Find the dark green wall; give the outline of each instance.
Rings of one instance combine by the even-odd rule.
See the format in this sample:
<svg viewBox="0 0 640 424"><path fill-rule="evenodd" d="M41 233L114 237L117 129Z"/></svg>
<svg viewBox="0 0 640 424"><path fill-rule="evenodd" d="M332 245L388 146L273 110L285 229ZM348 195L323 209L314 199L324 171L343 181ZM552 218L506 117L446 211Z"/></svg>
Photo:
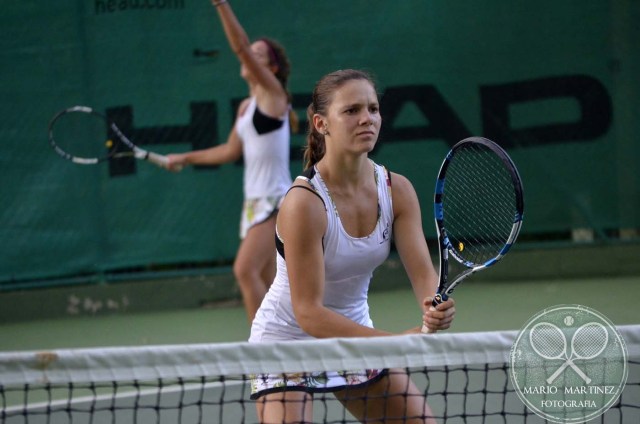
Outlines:
<svg viewBox="0 0 640 424"><path fill-rule="evenodd" d="M504 1L336 1L281 0L273 2L232 0L235 12L253 39L266 34L287 46L294 70L289 85L302 120L314 82L326 72L347 67L370 69L378 78L384 119L382 140L373 157L392 170L409 176L422 199L426 236L433 236L431 193L439 164L448 147L466 135L484 135L504 145L518 165L524 181L526 194L525 237L586 227L603 236L618 228L640 228L640 148L634 137L640 121L640 29L640 2L630 0ZM112 116L135 142L160 152L180 151L224 142L233 119L233 107L246 92L235 57L230 52L214 9L207 0L37 0L4 3L0 17L0 96L0 140L4 148L0 156L0 281L38 279L135 267L232 259L237 248L242 169L239 165L187 170L174 176L148 164L120 160L100 167L75 166L55 156L47 144L47 123L55 111L76 104L87 104ZM296 134L293 141L292 175L301 170L300 151L305 137ZM218 51L214 56L195 55L195 51Z"/></svg>

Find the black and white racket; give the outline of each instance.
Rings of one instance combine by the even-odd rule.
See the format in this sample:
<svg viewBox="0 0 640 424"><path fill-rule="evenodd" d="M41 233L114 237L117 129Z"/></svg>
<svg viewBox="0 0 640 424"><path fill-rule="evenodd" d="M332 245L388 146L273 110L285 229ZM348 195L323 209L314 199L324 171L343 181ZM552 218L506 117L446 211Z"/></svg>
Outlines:
<svg viewBox="0 0 640 424"><path fill-rule="evenodd" d="M434 198L434 213L438 236L440 260L439 269L439 285L432 304L434 307L447 300L453 291L460 282L474 273L494 265L507 253L516 240L522 224L524 206L522 182L515 165L507 153L493 141L480 137L469 137L455 144L446 156L440 168L436 183ZM451 256L462 269L453 279L450 274ZM429 331L423 326L424 333Z"/></svg>
<svg viewBox="0 0 640 424"><path fill-rule="evenodd" d="M116 124L109 121L105 115L87 106L74 106L65 109L54 115L49 124L49 142L56 153L62 157L74 163L84 165L94 165L110 159L129 157L148 161L165 169L168 165L168 160L166 156L145 150L137 146L127 138Z"/></svg>

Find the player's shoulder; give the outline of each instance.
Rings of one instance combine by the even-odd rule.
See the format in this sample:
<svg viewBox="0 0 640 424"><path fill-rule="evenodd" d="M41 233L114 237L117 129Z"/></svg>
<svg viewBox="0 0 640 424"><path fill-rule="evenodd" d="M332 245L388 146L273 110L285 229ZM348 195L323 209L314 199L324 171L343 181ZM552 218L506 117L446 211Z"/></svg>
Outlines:
<svg viewBox="0 0 640 424"><path fill-rule="evenodd" d="M304 214L308 214L315 215L319 209L326 210L326 205L322 195L314 183L315 168L311 167L306 170L300 175L295 178L285 197L283 204L283 208L286 206L290 206Z"/></svg>
<svg viewBox="0 0 640 424"><path fill-rule="evenodd" d="M307 207L316 208L319 204L324 206L324 200L313 184L310 179L304 176L299 176L294 180L285 197L285 201L290 198L290 203L300 204L301 207L305 208Z"/></svg>
<svg viewBox="0 0 640 424"><path fill-rule="evenodd" d="M390 177L392 182L391 185L393 204L394 214L397 217L401 216L405 211L412 211L417 207L419 210L419 204L416 191L410 180L404 175L392 172Z"/></svg>
<svg viewBox="0 0 640 424"><path fill-rule="evenodd" d="M394 194L397 190L399 192L408 190L413 191L413 185L409 179L405 175L394 172L388 171L389 177Z"/></svg>
<svg viewBox="0 0 640 424"><path fill-rule="evenodd" d="M237 111L237 116L239 117L243 115L247 109L252 99L251 97L246 97L248 98L243 99L238 106Z"/></svg>
<svg viewBox="0 0 640 424"><path fill-rule="evenodd" d="M320 195L307 180L298 178L294 182L286 194L278 213L278 227L282 229L291 227L298 229L303 228L309 231L323 233L327 222L326 204Z"/></svg>

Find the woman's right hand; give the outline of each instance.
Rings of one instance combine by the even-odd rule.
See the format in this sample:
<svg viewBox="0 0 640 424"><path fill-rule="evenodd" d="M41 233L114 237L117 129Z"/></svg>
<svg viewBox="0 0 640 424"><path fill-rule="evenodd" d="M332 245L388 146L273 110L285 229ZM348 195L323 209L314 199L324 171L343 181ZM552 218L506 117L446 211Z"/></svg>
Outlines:
<svg viewBox="0 0 640 424"><path fill-rule="evenodd" d="M174 172L180 172L184 167L186 165L185 156L184 154L171 154L167 155L168 160L167 167L168 170Z"/></svg>

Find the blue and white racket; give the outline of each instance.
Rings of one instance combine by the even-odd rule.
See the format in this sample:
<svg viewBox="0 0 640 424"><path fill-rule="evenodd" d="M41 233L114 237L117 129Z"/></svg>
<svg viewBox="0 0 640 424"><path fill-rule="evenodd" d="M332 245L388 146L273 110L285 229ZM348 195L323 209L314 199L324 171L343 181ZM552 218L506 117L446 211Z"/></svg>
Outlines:
<svg viewBox="0 0 640 424"><path fill-rule="evenodd" d="M480 137L469 137L455 144L446 156L440 168L436 183L434 198L434 212L439 244L440 263L439 268L439 285L433 301L433 307L447 300L453 291L460 282L474 273L493 266L507 253L516 240L522 224L524 208L523 189L521 179L515 165L507 153L496 143L488 139ZM449 256L454 258L462 267L462 271L452 279L449 274ZM423 331L427 332L426 326Z"/></svg>

